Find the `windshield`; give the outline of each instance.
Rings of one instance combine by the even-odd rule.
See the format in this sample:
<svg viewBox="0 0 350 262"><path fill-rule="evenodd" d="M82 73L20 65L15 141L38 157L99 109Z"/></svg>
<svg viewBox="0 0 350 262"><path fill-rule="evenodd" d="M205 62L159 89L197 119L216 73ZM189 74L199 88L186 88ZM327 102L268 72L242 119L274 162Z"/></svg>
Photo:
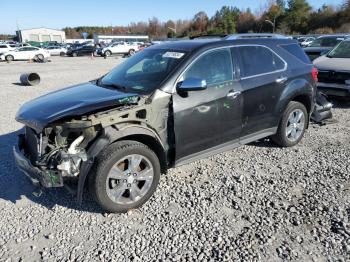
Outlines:
<svg viewBox="0 0 350 262"><path fill-rule="evenodd" d="M331 51L329 52L327 56L333 58L350 58L350 41L343 41Z"/></svg>
<svg viewBox="0 0 350 262"><path fill-rule="evenodd" d="M308 46L311 47L332 47L336 45L343 40L335 38L334 38L319 38L315 40Z"/></svg>
<svg viewBox="0 0 350 262"><path fill-rule="evenodd" d="M98 81L98 84L103 86L120 87L124 89L142 93L149 93L156 89L166 78L170 73L185 57L185 52L179 52L171 50L155 49L147 49L129 58Z"/></svg>

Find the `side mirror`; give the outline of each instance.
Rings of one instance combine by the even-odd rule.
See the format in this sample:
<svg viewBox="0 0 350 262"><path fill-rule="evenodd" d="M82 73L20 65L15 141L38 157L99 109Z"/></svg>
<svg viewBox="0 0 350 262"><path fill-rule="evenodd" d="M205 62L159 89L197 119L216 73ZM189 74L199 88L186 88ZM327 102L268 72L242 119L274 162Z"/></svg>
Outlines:
<svg viewBox="0 0 350 262"><path fill-rule="evenodd" d="M197 78L190 78L186 79L182 82L178 84L177 89L180 91L186 92L189 91L198 91L203 90L207 88L207 85L206 80Z"/></svg>

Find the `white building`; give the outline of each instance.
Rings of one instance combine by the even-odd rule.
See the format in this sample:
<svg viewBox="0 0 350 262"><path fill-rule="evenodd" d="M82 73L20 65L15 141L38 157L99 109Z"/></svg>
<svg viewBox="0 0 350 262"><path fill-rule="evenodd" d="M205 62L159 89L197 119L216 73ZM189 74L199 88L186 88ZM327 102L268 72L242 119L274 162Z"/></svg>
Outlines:
<svg viewBox="0 0 350 262"><path fill-rule="evenodd" d="M18 37L21 42L26 42L30 41L39 42L44 42L55 41L59 43L65 42L66 38L65 33L64 31L60 30L45 28L32 28L34 29L30 29L20 30L16 32L16 33Z"/></svg>
<svg viewBox="0 0 350 262"><path fill-rule="evenodd" d="M109 43L113 41L117 41L134 42L147 42L149 39L150 38L146 35L106 35L94 34L94 40L95 44L102 42Z"/></svg>

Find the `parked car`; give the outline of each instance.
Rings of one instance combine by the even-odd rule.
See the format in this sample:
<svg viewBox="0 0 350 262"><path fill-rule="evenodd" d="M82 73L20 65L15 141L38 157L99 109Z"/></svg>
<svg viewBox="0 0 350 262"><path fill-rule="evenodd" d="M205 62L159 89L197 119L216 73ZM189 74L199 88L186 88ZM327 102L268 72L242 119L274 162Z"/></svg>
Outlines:
<svg viewBox="0 0 350 262"><path fill-rule="evenodd" d="M51 56L59 55L62 56L66 55L67 51L67 49L66 48L62 46L55 45L53 46L47 46L45 49L49 52Z"/></svg>
<svg viewBox="0 0 350 262"><path fill-rule="evenodd" d="M72 49L68 49L66 55L75 57L80 56L89 56L93 55L95 51L95 47L93 45L87 44L86 45L82 45L78 47Z"/></svg>
<svg viewBox="0 0 350 262"><path fill-rule="evenodd" d="M30 176L33 182L44 187L61 187L67 177L78 178L77 195L80 202L86 179L94 198L103 208L111 212L122 212L139 207L149 199L155 191L162 173L169 169L267 137L282 147L289 147L298 144L308 126L310 115L314 107L317 72L313 65L297 43L292 39L259 39L178 41L152 46L136 54L99 79L53 92L24 104L17 113L16 120L25 125L25 132L20 135L18 148L14 148L15 160L20 169Z"/></svg>
<svg viewBox="0 0 350 262"><path fill-rule="evenodd" d="M104 56L111 56L112 54L125 55L132 55L139 50L139 46L137 44L125 42L116 42L106 47L101 50L101 54Z"/></svg>
<svg viewBox="0 0 350 262"><path fill-rule="evenodd" d="M314 37L300 37L302 38L298 38L298 41L301 47L305 47L304 48L309 46L316 38Z"/></svg>
<svg viewBox="0 0 350 262"><path fill-rule="evenodd" d="M0 55L2 54L13 50L16 49L16 45L11 44L7 44L3 43L5 44L0 44Z"/></svg>
<svg viewBox="0 0 350 262"><path fill-rule="evenodd" d="M325 55L318 58L314 61L314 65L319 69L319 76L318 74L319 81L317 85L318 89L322 92L330 96L341 97L345 98L350 99L350 39L346 39L336 46L335 48Z"/></svg>
<svg viewBox="0 0 350 262"><path fill-rule="evenodd" d="M318 57L326 53L332 49L339 43L347 37L344 35L328 35L326 36L321 36L314 40L308 47L304 48L304 50L309 57L312 61Z"/></svg>
<svg viewBox="0 0 350 262"><path fill-rule="evenodd" d="M36 59L39 61L43 61L47 58L50 57L50 53L46 50L39 48L29 46L31 47L22 47L5 53L0 56L0 60L5 60L9 62L15 60L27 60Z"/></svg>

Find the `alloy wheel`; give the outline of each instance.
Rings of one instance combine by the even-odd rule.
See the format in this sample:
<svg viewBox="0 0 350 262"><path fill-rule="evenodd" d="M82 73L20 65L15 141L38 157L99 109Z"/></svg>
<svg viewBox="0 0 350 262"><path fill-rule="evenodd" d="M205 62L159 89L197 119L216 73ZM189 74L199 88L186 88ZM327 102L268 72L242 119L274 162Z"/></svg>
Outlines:
<svg viewBox="0 0 350 262"><path fill-rule="evenodd" d="M152 164L148 158L144 156L137 154L133 154L125 157L121 159L112 167L107 176L106 183L106 189L108 197L115 203L120 204L131 204L139 201L142 197L146 195L150 188L151 188L154 176L154 170Z"/></svg>

